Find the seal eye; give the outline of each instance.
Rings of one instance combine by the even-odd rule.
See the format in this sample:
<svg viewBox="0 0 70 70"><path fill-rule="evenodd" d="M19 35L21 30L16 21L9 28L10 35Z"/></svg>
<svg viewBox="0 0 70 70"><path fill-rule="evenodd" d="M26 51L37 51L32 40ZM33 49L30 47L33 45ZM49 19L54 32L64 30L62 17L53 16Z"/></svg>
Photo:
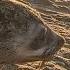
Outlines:
<svg viewBox="0 0 70 70"><path fill-rule="evenodd" d="M11 31L12 30L7 30L6 33L10 33Z"/></svg>

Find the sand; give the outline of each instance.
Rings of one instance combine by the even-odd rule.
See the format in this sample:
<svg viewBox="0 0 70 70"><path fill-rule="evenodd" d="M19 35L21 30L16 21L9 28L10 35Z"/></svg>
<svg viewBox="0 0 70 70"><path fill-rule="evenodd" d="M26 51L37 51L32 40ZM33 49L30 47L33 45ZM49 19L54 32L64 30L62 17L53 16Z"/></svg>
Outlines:
<svg viewBox="0 0 70 70"><path fill-rule="evenodd" d="M48 0L35 0L37 1L34 0L30 1L32 0L27 0L28 2L25 2L28 4L39 11L41 15L42 18L44 19L45 23L46 24L59 34L63 36L65 40L65 44L64 45L56 55L55 53L55 57L51 60L52 61L46 62L41 66L41 62L43 61L32 62L30 63L25 63L21 65L13 65L9 66L9 65L7 66L11 68L10 69L8 68L6 69L6 66L8 65L2 65L0 66L1 70L66 70L70 70L70 1L62 1ZM21 1L23 2L23 0L18 0ZM29 1L31 3L28 3Z"/></svg>

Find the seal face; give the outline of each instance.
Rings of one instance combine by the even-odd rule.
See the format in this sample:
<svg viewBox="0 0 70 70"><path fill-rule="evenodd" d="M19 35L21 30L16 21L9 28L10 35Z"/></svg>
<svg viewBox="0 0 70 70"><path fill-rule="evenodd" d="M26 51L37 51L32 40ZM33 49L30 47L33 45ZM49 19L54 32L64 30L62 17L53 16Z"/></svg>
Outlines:
<svg viewBox="0 0 70 70"><path fill-rule="evenodd" d="M51 55L55 53L63 44L64 42L63 38L59 36L55 33L49 28L44 26L44 23L41 18L38 12L29 6L23 3L16 1L0 1L0 63L21 63L25 61L25 62L27 61L42 60L40 57L47 47L46 54L47 59L49 57L49 53Z"/></svg>

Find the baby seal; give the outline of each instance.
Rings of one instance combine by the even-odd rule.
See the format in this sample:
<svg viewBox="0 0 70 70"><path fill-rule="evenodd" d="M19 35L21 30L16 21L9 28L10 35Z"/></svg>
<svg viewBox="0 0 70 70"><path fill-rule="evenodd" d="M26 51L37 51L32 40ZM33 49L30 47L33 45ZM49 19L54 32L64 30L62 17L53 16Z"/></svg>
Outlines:
<svg viewBox="0 0 70 70"><path fill-rule="evenodd" d="M29 61L34 61L41 60L45 57L44 56L46 57L46 61L48 59L62 47L64 43L64 41L62 37L58 35L54 32L47 26L44 25L44 22L40 16L39 12L37 12L37 11L26 4L20 2L15 0L4 0L0 1L0 63L21 63ZM45 52L43 51L47 51L44 53L46 54L42 56L42 54Z"/></svg>

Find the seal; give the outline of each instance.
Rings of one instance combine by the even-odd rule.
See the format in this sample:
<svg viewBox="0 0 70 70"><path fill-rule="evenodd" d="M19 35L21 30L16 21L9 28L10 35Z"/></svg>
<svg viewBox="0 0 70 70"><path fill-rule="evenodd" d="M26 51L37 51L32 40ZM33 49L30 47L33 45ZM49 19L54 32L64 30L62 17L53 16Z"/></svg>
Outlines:
<svg viewBox="0 0 70 70"><path fill-rule="evenodd" d="M41 60L45 57L44 56L46 57L46 61L48 59L62 47L64 43L64 39L60 36L58 35L54 32L47 26L44 25L44 22L39 13L39 12L34 9L28 5L24 3L14 0L3 0L1 1L0 2L0 63L21 63L29 61L34 61ZM44 50L45 52L46 50L45 55L41 56L44 52Z"/></svg>

